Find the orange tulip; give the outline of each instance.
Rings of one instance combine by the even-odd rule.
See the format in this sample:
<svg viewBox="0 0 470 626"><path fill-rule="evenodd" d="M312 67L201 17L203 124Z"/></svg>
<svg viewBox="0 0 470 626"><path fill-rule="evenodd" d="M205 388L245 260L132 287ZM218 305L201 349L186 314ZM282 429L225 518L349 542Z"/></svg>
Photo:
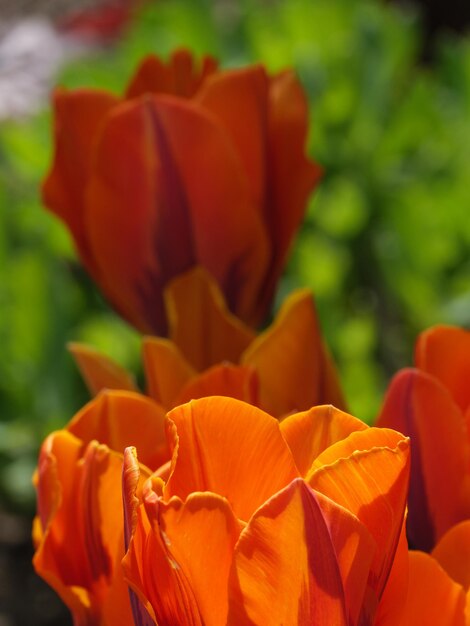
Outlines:
<svg viewBox="0 0 470 626"><path fill-rule="evenodd" d="M165 626L177 624L236 625L260 624L267 625L334 624L338 626L399 624L407 582L407 551L402 532L408 480L408 440L392 430L370 428L355 418L331 407L319 407L289 416L281 423L259 409L231 398L214 397L201 399L174 409L168 414L167 435L172 453L171 464L148 479L140 496L134 492L139 475L135 450L128 449L125 454L124 495L129 547L123 563L126 578L135 595L136 624L144 614L149 622Z"/></svg>
<svg viewBox="0 0 470 626"><path fill-rule="evenodd" d="M409 586L406 605L400 626L414 626L418 624L431 624L435 626L470 626L470 570L469 566L470 558L470 521L468 520L451 528L440 540L430 555L423 552L409 552L410 566Z"/></svg>
<svg viewBox="0 0 470 626"><path fill-rule="evenodd" d="M285 302L272 326L258 336L228 312L215 282L199 268L173 280L167 287L164 293L169 322L169 340L152 337L145 338L143 344L143 357L149 395L161 405L168 409L193 399L211 395L224 395L237 398L259 406L271 414L278 417L319 404L331 403L340 408L345 405L332 361L323 341L312 297L308 290L300 290L293 293ZM100 353L79 344L71 344L71 349L92 395L105 388L137 389L131 375ZM193 307L188 309L188 297Z"/></svg>
<svg viewBox="0 0 470 626"><path fill-rule="evenodd" d="M417 342L415 353L416 369L406 369L398 373L391 383L377 425L398 429L412 439L412 457L407 530L411 546L429 552L443 534L457 522L470 518L470 434L468 429L470 410L470 333L462 329L448 326L436 326L421 334Z"/></svg>
<svg viewBox="0 0 470 626"><path fill-rule="evenodd" d="M195 266L202 265L217 279L232 312L251 325L257 325L266 315L289 248L304 213L307 199L319 176L319 168L304 156L307 129L307 104L303 90L291 70L269 77L261 64L237 70L217 71L215 61L206 57L198 68L191 54L184 50L176 52L166 65L155 57L145 58L122 98L100 90L57 91L54 98L55 118L55 154L52 168L43 185L44 204L66 222L85 266L112 304L128 321L143 332L166 335L167 327L162 291L169 280Z"/></svg>
<svg viewBox="0 0 470 626"><path fill-rule="evenodd" d="M152 400L134 393L113 391L101 394L80 411L64 430L53 433L45 441L41 449L35 480L37 489L38 513L34 523L33 535L36 551L33 562L36 570L57 592L73 614L75 626L127 626L133 623L128 591L120 565L125 550L123 526L121 480L124 447L132 443L138 445L144 465L140 469L142 480L170 458L164 434L164 412Z"/></svg>

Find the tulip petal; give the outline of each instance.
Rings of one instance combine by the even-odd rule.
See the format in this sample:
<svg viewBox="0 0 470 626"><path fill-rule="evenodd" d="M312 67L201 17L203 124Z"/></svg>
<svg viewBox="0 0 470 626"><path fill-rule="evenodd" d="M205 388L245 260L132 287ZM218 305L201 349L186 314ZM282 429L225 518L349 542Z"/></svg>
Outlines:
<svg viewBox="0 0 470 626"><path fill-rule="evenodd" d="M351 434L348 438L357 442L360 447L351 453L346 445L344 449L350 456L340 456L329 465L319 466L319 461L327 451L318 457L306 479L312 488L319 491L350 511L367 527L377 545L377 550L372 566L368 585L377 599L381 597L392 565L404 520L409 474L409 441L396 432L395 444L391 443L390 431L381 435L380 429L368 429ZM331 447L338 446L338 455L340 442ZM396 447L388 447L390 443ZM371 445L368 450L365 445ZM365 439L362 445L361 438Z"/></svg>
<svg viewBox="0 0 470 626"><path fill-rule="evenodd" d="M120 311L141 330L165 334L165 319L161 291L166 281L198 264L207 267L227 295L229 307L242 317L253 307L268 260L268 244L261 220L252 205L243 172L235 151L214 118L190 102L169 96L148 96L116 107L106 120L97 149L87 197L87 224L97 264L106 280L107 292Z"/></svg>
<svg viewBox="0 0 470 626"><path fill-rule="evenodd" d="M93 272L94 264L93 256L89 248L88 236L84 220L84 194L93 156L95 141L106 115L117 102L118 98L104 91L83 89L70 92L59 89L54 93L55 151L54 160L50 171L43 185L42 193L44 204L66 223L72 234L79 252L88 270Z"/></svg>
<svg viewBox="0 0 470 626"><path fill-rule="evenodd" d="M238 363L241 355L256 335L238 319L228 311L222 295L216 283L203 268L196 268L172 281L165 290L165 300L168 317L170 337L193 366L200 371L222 362Z"/></svg>
<svg viewBox="0 0 470 626"><path fill-rule="evenodd" d="M208 370L187 383L178 396L175 405L183 404L191 400L202 398L208 396L225 396L238 399L253 405L257 405L258 389L258 381L256 373L252 368L222 364L213 367Z"/></svg>
<svg viewBox="0 0 470 626"><path fill-rule="evenodd" d="M450 527L460 520L470 517L470 487L468 483L469 449L467 428L465 420L449 393L437 380L420 370L406 369L398 373L390 384L378 422L379 426L387 426L401 431L413 440L409 502L409 513L407 525L408 535L412 546L429 551L441 535Z"/></svg>
<svg viewBox="0 0 470 626"><path fill-rule="evenodd" d="M260 65L253 65L241 69L229 70L213 74L205 83L197 97L197 101L206 109L212 112L221 123L237 150L246 172L250 187L250 191L256 206L260 208L264 219L264 204L268 193L266 165L268 97L268 79L265 69Z"/></svg>
<svg viewBox="0 0 470 626"><path fill-rule="evenodd" d="M344 402L334 368L323 344L320 328L310 290L298 290L289 296L272 325L255 339L242 356L241 363L255 367L260 380L260 404L266 411L275 416L281 416L293 411L309 410L314 405L330 403L342 409Z"/></svg>
<svg viewBox="0 0 470 626"><path fill-rule="evenodd" d="M260 306L264 307L270 302L278 280L283 268L295 235L302 221L310 194L320 179L322 171L318 165L306 158L305 151L308 129L308 103L301 85L292 71L284 71L270 80L269 98L268 137L269 141L267 151L269 162L268 166L271 184L265 204L267 226L273 246L272 261Z"/></svg>
<svg viewBox="0 0 470 626"><path fill-rule="evenodd" d="M470 405L470 387L469 383L470 377L470 332L461 328L449 326L440 325L431 328L421 334L418 338L415 350L415 357L416 367L437 378L451 393L455 401L464 413Z"/></svg>
<svg viewBox="0 0 470 626"><path fill-rule="evenodd" d="M143 359L147 385L147 391L150 397L166 408L172 408L175 404L175 400L182 388L195 374L194 370L174 343L166 339L158 337L145 337L143 341Z"/></svg>
<svg viewBox="0 0 470 626"><path fill-rule="evenodd" d="M364 429L357 429L324 449L322 453L315 459L310 470L311 473L342 458L346 458L359 451L365 451L379 447L387 447L393 449L405 438L402 434L394 430L387 428L371 428L366 426Z"/></svg>
<svg viewBox="0 0 470 626"><path fill-rule="evenodd" d="M159 625L168 626L175 624L204 624L216 626L225 622L227 611L227 583L234 547L240 533L240 526L225 499L210 493L191 494L185 503L174 497L166 504L151 493L145 497L145 514L141 506L138 511L137 522L129 551L124 560L123 565L127 580L140 596L148 601Z"/></svg>
<svg viewBox="0 0 470 626"><path fill-rule="evenodd" d="M314 461L322 452L333 444L349 436L352 432L367 429L367 425L356 418L335 408L331 405L315 406L310 410L294 414L286 418L281 422L280 427L282 433L287 442L295 460L300 475L305 476L310 469Z"/></svg>
<svg viewBox="0 0 470 626"><path fill-rule="evenodd" d="M453 580L458 583L467 591L470 587L470 521L466 520L454 526L443 535L432 552L432 556L437 560L442 567Z"/></svg>
<svg viewBox="0 0 470 626"><path fill-rule="evenodd" d="M360 604L367 578L368 562L372 557L372 547L368 533L352 515L311 490L302 480L294 480L291 484L275 495L257 511L241 534L235 552L229 590L229 626L261 624L268 626L306 624L353 624L345 600L345 588L341 574L347 575L350 592L355 586L356 604ZM338 561L337 550L348 554L343 572Z"/></svg>
<svg viewBox="0 0 470 626"><path fill-rule="evenodd" d="M435 626L466 626L465 615L465 593L461 586L454 582L431 556L425 553L417 551L409 553L410 566L409 585L405 612L400 622L400 626L415 626L419 624L431 624Z"/></svg>
<svg viewBox="0 0 470 626"><path fill-rule="evenodd" d="M74 614L75 623L85 626L91 623L130 623L131 613L125 585L119 566L124 551L122 525L116 523L116 511L121 509L121 475L122 456L112 452L105 446L92 442L87 447L83 455L83 444L67 431L60 431L48 437L41 451L38 472L38 498L42 499L45 492L52 486L55 499L51 506L46 503L45 509L40 503L40 516L44 535L33 560L36 570L59 594Z"/></svg>
<svg viewBox="0 0 470 626"><path fill-rule="evenodd" d="M68 431L86 442L95 439L115 450L123 454L125 448L132 445L138 448L141 462L154 470L168 460L170 456L165 437L164 423L165 411L153 401L139 394L123 391L110 391L102 393L84 407L73 419L67 427Z"/></svg>
<svg viewBox="0 0 470 626"><path fill-rule="evenodd" d="M67 347L71 353L92 396L96 396L101 390L110 389L137 391L136 385L133 376L124 369L109 358L98 351L86 345L74 342L68 342Z"/></svg>
<svg viewBox="0 0 470 626"><path fill-rule="evenodd" d="M163 93L176 95L185 98L193 97L204 82L217 68L217 61L209 56L205 56L200 63L200 67L196 66L195 60L191 52L185 49L179 49L173 53L166 64L154 55L149 55L142 60L128 86L126 90L126 99L136 98L148 93L159 94Z"/></svg>
<svg viewBox="0 0 470 626"><path fill-rule="evenodd" d="M225 497L230 503L236 516L242 520L248 520L253 512L268 498L293 480L298 474L291 454L280 432L278 422L261 410L232 398L210 397L194 401L174 409L168 415L170 422L170 435L174 440L173 446L174 454L171 474L165 489L165 500L175 494L184 500L191 492L210 491Z"/></svg>
<svg viewBox="0 0 470 626"><path fill-rule="evenodd" d="M124 456L122 480L123 501L124 515L124 543L126 552L128 551L130 542L135 535L138 522L138 511L142 496L142 473L137 458L137 450L133 447L127 447L124 452ZM132 613L135 626L152 626L155 622L155 615L148 601L142 602L133 589L129 588L129 595ZM135 568L135 560L131 563Z"/></svg>
<svg viewBox="0 0 470 626"><path fill-rule="evenodd" d="M396 626L403 623L401 621L405 610L406 598L408 590L409 574L409 556L408 545L406 535L406 525L404 520L394 559L387 582L381 597L375 618L374 624L378 626Z"/></svg>

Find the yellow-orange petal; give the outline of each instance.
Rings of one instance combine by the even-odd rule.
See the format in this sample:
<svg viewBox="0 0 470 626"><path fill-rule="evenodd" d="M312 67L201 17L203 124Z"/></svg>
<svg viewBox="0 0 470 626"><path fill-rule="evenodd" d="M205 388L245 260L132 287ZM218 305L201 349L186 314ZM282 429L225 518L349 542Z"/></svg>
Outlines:
<svg viewBox="0 0 470 626"><path fill-rule="evenodd" d="M412 546L429 551L445 531L460 520L470 517L470 505L468 479L468 469L470 462L470 450L466 421L450 394L438 380L419 370L405 369L398 373L391 382L377 424L399 430L410 437L413 442L411 452L412 456L409 501L409 512L407 524L408 534Z"/></svg>
<svg viewBox="0 0 470 626"><path fill-rule="evenodd" d="M149 55L142 60L130 81L125 94L127 99L136 98L148 93L159 94L163 93L176 95L180 97L187 98L193 97L204 82L217 68L217 63L215 59L209 56L204 56L200 63L196 63L192 53L184 48L174 51L167 63L162 62L156 55Z"/></svg>
<svg viewBox="0 0 470 626"><path fill-rule="evenodd" d="M416 343L415 352L416 367L436 377L450 392L458 406L464 411L470 406L470 386L468 382L470 378L470 332L462 328L442 325L437 325L420 334Z"/></svg>
<svg viewBox="0 0 470 626"><path fill-rule="evenodd" d="M170 422L170 437L174 438L172 471L165 489L165 500L175 494L184 500L191 492L210 491L225 497L230 503L236 516L246 521L265 500L291 482L298 474L292 455L280 432L278 422L273 418L257 408L235 399L223 397L210 397L193 401L172 410L168 415Z"/></svg>
<svg viewBox="0 0 470 626"><path fill-rule="evenodd" d="M324 346L311 292L307 290L299 290L288 296L273 324L256 338L243 354L241 363L256 368L260 382L260 406L269 413L278 417L294 411L306 410L317 404L333 404L342 409L344 403L337 379Z"/></svg>
<svg viewBox="0 0 470 626"><path fill-rule="evenodd" d="M221 362L238 363L242 353L256 336L244 323L229 312L219 288L208 272L200 266L172 280L167 286L164 295L169 325L169 336L196 370L201 371Z"/></svg>
<svg viewBox="0 0 470 626"><path fill-rule="evenodd" d="M224 498L211 493L198 493L190 495L184 503L175 497L166 504L161 502L159 521L161 531L164 535L170 555L184 572L189 581L204 623L208 626L218 626L226 623L228 608L228 581L233 555L233 551L241 530L241 525L234 516L229 504Z"/></svg>
<svg viewBox="0 0 470 626"><path fill-rule="evenodd" d="M298 479L276 494L257 510L240 536L235 552L229 590L229 626L295 624L334 624L339 626L354 623L354 613L361 601L367 579L368 563L372 557L372 545L367 531L351 514L311 490L302 480ZM340 551L349 552L342 571L337 555ZM347 606L348 597L356 606ZM342 574L348 579L343 581Z"/></svg>
<svg viewBox="0 0 470 626"><path fill-rule="evenodd" d="M106 116L119 101L116 97L105 91L82 89L70 92L58 88L54 94L53 104L54 108L54 124L55 152L52 167L43 184L42 193L44 204L66 223L74 238L77 247L87 268L92 272L94 265L93 256L90 252L87 232L84 215L84 196L93 155L96 138Z"/></svg>
<svg viewBox="0 0 470 626"><path fill-rule="evenodd" d="M333 443L322 451L314 461L307 476L326 465L331 464L340 459L349 457L354 453L360 451L365 451L379 447L386 447L393 449L405 438L401 433L389 428L366 427L362 429L357 429L349 434Z"/></svg>
<svg viewBox="0 0 470 626"><path fill-rule="evenodd" d="M68 431L86 442L96 439L122 454L127 446L134 446L138 449L141 462L152 469L156 469L170 458L169 452L165 437L165 429L164 425L165 413L164 409L148 398L140 394L124 391L105 391L87 404L72 420L67 427Z"/></svg>
<svg viewBox="0 0 470 626"><path fill-rule="evenodd" d="M89 390L91 395L94 396L104 389L116 389L121 390L138 391L133 376L110 358L96 350L86 345L75 342L68 342L67 347L72 355Z"/></svg>
<svg viewBox="0 0 470 626"><path fill-rule="evenodd" d="M195 626L217 626L225 622L227 611L227 582L234 546L239 534L240 527L226 500L215 494L207 493L191 494L185 503L175 497L167 503L162 502L151 490L145 498L145 508L139 506L135 530L128 552L122 563L127 581L160 626L172 626L176 624Z"/></svg>
<svg viewBox="0 0 470 626"><path fill-rule="evenodd" d="M311 467L314 461L322 452L333 444L345 438L353 432L366 429L367 425L360 420L330 405L320 405L306 411L290 415L281 422L280 427L282 433L287 442L295 460L300 475L305 476Z"/></svg>
<svg viewBox="0 0 470 626"><path fill-rule="evenodd" d="M432 556L437 560L442 567L453 580L458 583L468 592L470 585L470 520L466 520L450 528L441 538L432 552Z"/></svg>
<svg viewBox="0 0 470 626"><path fill-rule="evenodd" d="M376 599L380 599L393 562L404 519L409 477L409 440L396 433L397 439L393 447L388 447L390 435L384 433L385 446L354 451L348 456L339 458L328 465L317 468L317 461L307 477L308 483L314 488L349 510L363 522L376 542L377 549L371 569L369 586ZM368 429L349 436L357 440L373 429ZM380 446L380 437L375 437L376 446Z"/></svg>
<svg viewBox="0 0 470 626"><path fill-rule="evenodd" d="M221 396L225 396L238 399L253 405L257 405L258 401L258 380L256 372L251 368L247 367L235 366L224 363L219 365L214 366L191 380L184 386L174 403L174 406L186 403L192 400L214 395Z"/></svg>
<svg viewBox="0 0 470 626"><path fill-rule="evenodd" d="M144 337L142 347L144 368L146 376L147 390L148 395L161 405L168 409L175 405L175 400L184 386L196 373L175 344L169 340L159 337Z"/></svg>
<svg viewBox="0 0 470 626"><path fill-rule="evenodd" d="M419 551L411 551L409 555L409 585L405 610L400 622L400 626L416 626L420 624L429 624L435 626L466 626L465 615L465 593L461 586L453 581L440 566L437 561L427 554Z"/></svg>

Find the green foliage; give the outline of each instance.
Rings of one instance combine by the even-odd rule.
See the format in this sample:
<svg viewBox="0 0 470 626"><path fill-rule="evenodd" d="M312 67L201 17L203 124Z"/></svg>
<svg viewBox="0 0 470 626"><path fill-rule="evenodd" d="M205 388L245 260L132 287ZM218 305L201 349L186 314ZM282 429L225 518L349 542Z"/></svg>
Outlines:
<svg viewBox="0 0 470 626"><path fill-rule="evenodd" d="M369 421L376 415L387 380L398 367L410 363L414 338L422 328L437 322L470 324L470 222L468 214L470 171L470 41L454 39L443 43L438 63L432 69L419 66L420 32L417 16L373 0L218 0L168 0L149 4L118 46L75 61L65 68L58 82L68 87L95 86L121 92L139 59L149 51L166 55L177 46L187 46L200 53L208 52L220 57L223 67L260 60L274 71L293 64L305 85L311 107L310 152L325 168L324 180L312 200L277 301L295 286L308 285L314 292L327 339L338 361L351 412ZM0 494L16 507L31 505L30 477L41 437L62 424L86 401L86 393L64 346L69 339L90 342L136 372L139 367L139 337L109 310L77 263L68 236L59 221L42 209L38 190L51 158L50 115L47 111L20 123L4 123L0 127L0 336L3 353L0 365Z"/></svg>

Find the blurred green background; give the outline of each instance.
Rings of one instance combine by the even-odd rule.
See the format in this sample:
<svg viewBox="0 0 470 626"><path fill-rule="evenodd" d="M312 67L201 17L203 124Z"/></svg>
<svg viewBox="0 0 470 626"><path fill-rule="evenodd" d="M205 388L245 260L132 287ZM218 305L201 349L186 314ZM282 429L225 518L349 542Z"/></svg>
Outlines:
<svg viewBox="0 0 470 626"><path fill-rule="evenodd" d="M370 422L377 412L389 377L400 367L411 362L414 339L419 331L436 322L470 324L470 218L470 39L442 37L430 66L421 64L422 36L418 12L373 0L298 0L244 1L162 0L148 5L118 44L65 66L57 82L67 86L101 86L120 93L140 57L151 51L165 55L180 45L219 57L223 67L262 61L272 72L290 65L297 69L312 105L309 151L325 169L324 179L309 205L307 217L279 291L277 303L295 286L309 286L314 291L327 340L336 358L351 412ZM34 499L31 478L40 441L50 430L64 424L88 397L65 346L70 339L93 344L136 372L140 368L139 337L110 311L77 262L68 234L60 222L41 207L38 188L51 160L50 112L47 108L28 120L0 123L0 437L0 495L4 508L32 512Z"/></svg>

